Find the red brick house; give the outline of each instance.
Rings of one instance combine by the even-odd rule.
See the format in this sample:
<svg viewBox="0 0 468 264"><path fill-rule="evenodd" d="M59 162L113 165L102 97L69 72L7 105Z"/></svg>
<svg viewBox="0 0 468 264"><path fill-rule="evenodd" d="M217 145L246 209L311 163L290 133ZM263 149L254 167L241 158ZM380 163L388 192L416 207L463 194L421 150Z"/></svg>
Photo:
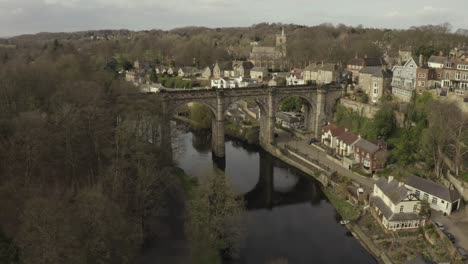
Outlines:
<svg viewBox="0 0 468 264"><path fill-rule="evenodd" d="M387 158L387 147L385 143L381 141L376 144L373 143L364 139L361 139L354 144L354 156L355 160L359 162L363 168L367 170L372 173L378 170L384 169L386 164Z"/></svg>

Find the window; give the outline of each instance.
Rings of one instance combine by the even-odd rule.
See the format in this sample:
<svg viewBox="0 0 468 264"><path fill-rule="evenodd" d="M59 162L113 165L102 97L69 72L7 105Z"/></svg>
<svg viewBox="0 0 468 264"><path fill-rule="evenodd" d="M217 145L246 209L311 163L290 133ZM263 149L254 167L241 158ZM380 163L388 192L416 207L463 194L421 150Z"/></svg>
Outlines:
<svg viewBox="0 0 468 264"><path fill-rule="evenodd" d="M429 199L429 195L426 193L424 193L424 195L423 199L426 201L430 200Z"/></svg>
<svg viewBox="0 0 468 264"><path fill-rule="evenodd" d="M374 93L375 95L378 94L378 89L374 89Z"/></svg>
<svg viewBox="0 0 468 264"><path fill-rule="evenodd" d="M400 212L403 212L404 208L404 206L402 204L400 207Z"/></svg>
<svg viewBox="0 0 468 264"><path fill-rule="evenodd" d="M441 203L444 204L446 202L443 200L441 200Z"/></svg>
<svg viewBox="0 0 468 264"><path fill-rule="evenodd" d="M456 80L460 80L461 78L461 73L460 72L456 72L455 80L456 78Z"/></svg>
<svg viewBox="0 0 468 264"><path fill-rule="evenodd" d="M466 80L468 80L468 74L465 74L463 79Z"/></svg>
<svg viewBox="0 0 468 264"><path fill-rule="evenodd" d="M415 196L418 198L420 198L420 191L418 190L415 191Z"/></svg>
<svg viewBox="0 0 468 264"><path fill-rule="evenodd" d="M432 198L432 203L433 205L437 205L438 199L435 197Z"/></svg>
<svg viewBox="0 0 468 264"><path fill-rule="evenodd" d="M373 86L374 88L378 88L379 86L377 82L373 82Z"/></svg>
<svg viewBox="0 0 468 264"><path fill-rule="evenodd" d="M438 77L440 79L442 76L441 72L440 74L439 72L437 75L437 79Z"/></svg>
<svg viewBox="0 0 468 264"><path fill-rule="evenodd" d="M421 85L419 86L425 87L425 81L421 81Z"/></svg>
<svg viewBox="0 0 468 264"><path fill-rule="evenodd" d="M418 204L415 204L413 207L413 212L416 213L418 212Z"/></svg>

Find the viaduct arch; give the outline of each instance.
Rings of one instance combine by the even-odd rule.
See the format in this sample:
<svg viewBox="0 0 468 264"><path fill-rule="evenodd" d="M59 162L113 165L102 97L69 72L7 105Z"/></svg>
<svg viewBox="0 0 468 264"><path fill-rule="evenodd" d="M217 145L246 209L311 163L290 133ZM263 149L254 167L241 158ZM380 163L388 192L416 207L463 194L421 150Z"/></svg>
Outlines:
<svg viewBox="0 0 468 264"><path fill-rule="evenodd" d="M276 121L275 115L278 108L282 101L289 97L298 96L306 102L304 112L304 117L306 130L314 133L315 137L319 136L321 127L332 118L338 99L342 96L343 90L340 85L332 84L326 85L308 85L300 86L243 88L227 89L203 89L181 90L163 90L157 95L161 97L164 119L161 131L163 138L170 138L170 119L175 115L178 108L183 105L194 102L202 103L208 106L213 114L212 131L212 151L216 157L225 157L225 151L224 114L229 105L240 100L251 99L255 100L261 109L260 128L260 144L264 148L275 144L274 130ZM170 140L163 140L164 143L170 147Z"/></svg>

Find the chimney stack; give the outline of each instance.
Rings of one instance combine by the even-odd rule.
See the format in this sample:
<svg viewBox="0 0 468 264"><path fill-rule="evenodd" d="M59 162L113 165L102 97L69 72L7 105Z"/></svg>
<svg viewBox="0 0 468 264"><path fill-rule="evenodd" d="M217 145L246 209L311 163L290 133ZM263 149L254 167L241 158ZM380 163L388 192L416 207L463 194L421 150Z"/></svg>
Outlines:
<svg viewBox="0 0 468 264"><path fill-rule="evenodd" d="M403 182L399 182L398 185L400 187L404 186L404 183Z"/></svg>
<svg viewBox="0 0 468 264"><path fill-rule="evenodd" d="M393 176L389 176L388 179L388 183L389 183L395 178Z"/></svg>
<svg viewBox="0 0 468 264"><path fill-rule="evenodd" d="M423 67L424 62L424 58L423 54L420 54L419 57L419 67Z"/></svg>

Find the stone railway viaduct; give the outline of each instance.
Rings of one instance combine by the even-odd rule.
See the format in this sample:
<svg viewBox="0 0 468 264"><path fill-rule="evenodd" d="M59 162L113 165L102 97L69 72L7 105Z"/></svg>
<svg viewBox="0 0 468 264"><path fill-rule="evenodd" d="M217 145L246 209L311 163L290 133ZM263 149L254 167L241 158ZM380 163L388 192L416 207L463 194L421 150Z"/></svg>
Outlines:
<svg viewBox="0 0 468 264"><path fill-rule="evenodd" d="M303 99L304 105L304 119L306 131L314 133L315 137L319 136L321 127L332 118L337 103L344 90L338 85L328 84L330 85L312 85L277 87L264 87L225 89L203 89L181 90L162 90L158 95L161 99L164 115L162 129L162 138L170 139L170 121L175 114L177 114L177 109L183 105L194 102L201 103L207 105L213 114L212 129L212 150L215 156L221 158L225 156L225 135L224 130L225 112L230 105L240 100L251 99L255 100L260 109L260 143L263 148L268 149L268 147L275 144L275 139L274 132L276 120L275 115L278 110L281 103L286 99L290 97L297 96ZM169 144L166 146L170 149L170 140L163 140L162 144Z"/></svg>

